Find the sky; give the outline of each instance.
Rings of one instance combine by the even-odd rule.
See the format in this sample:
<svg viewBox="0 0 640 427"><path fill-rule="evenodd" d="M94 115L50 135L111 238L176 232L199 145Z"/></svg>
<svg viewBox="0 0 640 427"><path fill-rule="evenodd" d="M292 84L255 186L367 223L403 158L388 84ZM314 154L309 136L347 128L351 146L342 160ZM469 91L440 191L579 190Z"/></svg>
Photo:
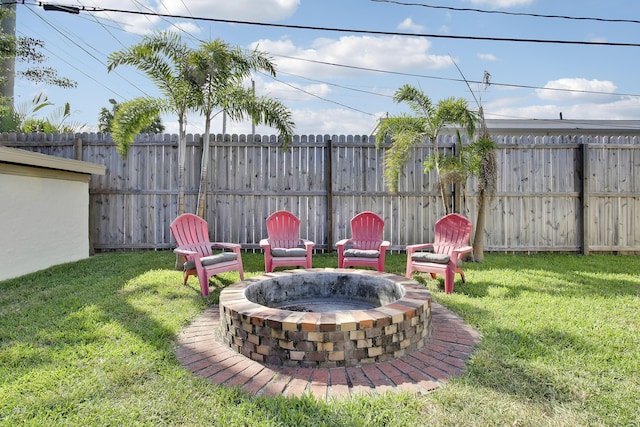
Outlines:
<svg viewBox="0 0 640 427"><path fill-rule="evenodd" d="M142 96L161 96L153 82L129 65L107 72L108 55L140 42L144 36L163 30L178 31L189 46L196 48L202 42L218 38L244 49L258 49L268 54L276 65L277 78L255 73L245 85L255 84L256 94L279 99L292 113L296 135L370 135L381 117L411 113L406 105L394 103L392 94L405 83L419 88L435 102L450 97L466 99L473 110L482 105L487 119L520 119L563 120L631 120L640 119L640 81L637 76L640 60L640 20L640 2L633 0L397 0L67 0L39 2L28 0L17 6L16 35L45 41L46 65L78 83L75 89L61 89L16 79L15 92L16 105L28 106L36 95L44 93L53 105L36 113L46 117L69 101L72 112L70 122L84 126L83 132L96 131L101 107L111 108L109 98L121 102ZM84 6L79 15L45 10L37 4ZM226 133L251 134L252 124L226 121ZM204 120L196 113L188 115L188 133L203 133ZM161 117L168 133L177 133L176 117L170 114ZM221 114L213 122L212 133L221 133L223 126ZM257 134L276 134L275 129L257 125Z"/></svg>

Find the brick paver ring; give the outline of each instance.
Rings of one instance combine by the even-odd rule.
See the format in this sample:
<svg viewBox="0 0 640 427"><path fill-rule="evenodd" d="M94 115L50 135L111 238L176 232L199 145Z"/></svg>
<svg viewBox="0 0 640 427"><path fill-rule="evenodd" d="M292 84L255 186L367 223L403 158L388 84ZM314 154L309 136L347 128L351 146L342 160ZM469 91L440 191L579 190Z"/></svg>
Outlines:
<svg viewBox="0 0 640 427"><path fill-rule="evenodd" d="M232 350L223 342L219 332L220 320L220 310L218 305L210 307L179 334L177 355L182 365L191 371L215 384L240 387L247 392L259 395L274 396L280 394L287 396L300 396L307 391L318 399L326 399L366 393L383 393L395 390L400 390L423 394L434 390L446 383L453 376L461 374L470 355L481 338L480 333L465 323L459 316L438 304L432 302L431 309L433 330L431 337L424 347L409 353L397 359L358 366L336 368L275 367L262 364Z"/></svg>

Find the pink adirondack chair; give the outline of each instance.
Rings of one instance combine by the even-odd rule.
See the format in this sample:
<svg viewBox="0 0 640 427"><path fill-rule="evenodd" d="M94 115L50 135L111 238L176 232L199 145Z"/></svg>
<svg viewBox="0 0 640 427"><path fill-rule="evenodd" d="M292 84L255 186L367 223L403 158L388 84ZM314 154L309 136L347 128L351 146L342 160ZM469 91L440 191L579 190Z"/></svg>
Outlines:
<svg viewBox="0 0 640 427"><path fill-rule="evenodd" d="M300 219L293 214L287 211L282 210L273 213L266 220L266 225L268 237L260 240L260 245L264 252L266 272L272 272L276 267L289 266L298 266L306 268L312 268L312 250L315 245L312 241L305 239L299 238Z"/></svg>
<svg viewBox="0 0 640 427"><path fill-rule="evenodd" d="M178 246L173 252L185 258L184 271L184 285L186 285L189 276L198 275L202 296L206 297L209 293L209 279L213 276L225 272L238 270L241 280L245 280L240 250L242 245L232 243L210 242L207 224L205 220L196 215L187 213L179 216L170 224L170 230ZM212 248L223 249L218 253L213 253Z"/></svg>
<svg viewBox="0 0 640 427"><path fill-rule="evenodd" d="M455 213L444 216L436 222L434 243L411 245L407 246L407 258L406 277L410 278L413 271L428 272L434 280L437 273L445 276L445 294L453 293L455 274L459 273L464 284L465 278L461 265L463 255L474 250L469 244L472 228L472 224L466 217ZM423 251L426 249L432 252Z"/></svg>
<svg viewBox="0 0 640 427"><path fill-rule="evenodd" d="M342 239L336 243L338 254L338 260L339 268L344 268L357 266L372 267L381 272L384 272L386 250L390 245L389 241L383 240L384 220L375 213L366 211L358 214L352 218L350 222L352 237L349 239Z"/></svg>

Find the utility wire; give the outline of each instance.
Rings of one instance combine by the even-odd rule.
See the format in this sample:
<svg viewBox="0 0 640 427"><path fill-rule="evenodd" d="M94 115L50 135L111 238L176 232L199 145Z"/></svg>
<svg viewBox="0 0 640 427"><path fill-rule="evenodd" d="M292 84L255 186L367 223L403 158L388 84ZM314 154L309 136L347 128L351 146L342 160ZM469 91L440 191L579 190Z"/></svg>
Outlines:
<svg viewBox="0 0 640 427"><path fill-rule="evenodd" d="M313 93L291 84L280 80L272 76L266 74L262 72L258 72L258 73L271 78L276 81L282 84L302 92L310 96L314 97L323 101L335 104L340 106L363 114L372 116L377 117L375 114L363 111L345 104L322 97Z"/></svg>
<svg viewBox="0 0 640 427"><path fill-rule="evenodd" d="M117 42L124 48L126 48L126 47L122 42L122 41L115 36L100 19L98 19L95 15L89 14L90 17L97 23ZM95 4L93 0L91 1Z"/></svg>
<svg viewBox="0 0 640 427"><path fill-rule="evenodd" d="M317 83L319 83L343 89L366 94L389 98L393 98L393 96L379 93L362 89L359 89L325 81L315 79L290 73L279 71L278 74L282 74L293 77L298 78Z"/></svg>
<svg viewBox="0 0 640 427"><path fill-rule="evenodd" d="M640 24L640 20L626 19L595 18L593 17L581 17L562 15L538 14L534 13L516 12L477 9L473 8L460 8L447 6L431 5L420 3L415 3L403 2L392 0L369 0L373 2L394 4L402 6L413 6L434 9L438 9L454 11L475 12L489 14L497 14L513 16L521 16L541 18L563 19L568 20L591 21L614 23L627 23Z"/></svg>
<svg viewBox="0 0 640 427"><path fill-rule="evenodd" d="M330 27L310 26L271 23L213 18L197 17L173 14L165 14L154 12L133 11L113 8L105 8L82 6L67 6L53 5L43 2L37 2L36 6L46 6L48 5L71 9L75 11L124 13L129 14L191 20L267 27L324 31L363 34L383 35L449 39L464 40L487 41L531 43L597 46L640 47L640 43L593 41L564 40L552 39L535 39L500 37L470 36L439 34L432 34L351 29ZM15 2L15 4L30 4L23 0L20 2Z"/></svg>
<svg viewBox="0 0 640 427"><path fill-rule="evenodd" d="M325 65L372 72L404 76L430 79L447 81L460 82L464 83L465 79L433 76L419 74L377 69L322 61L294 57L283 55L274 55L273 56ZM640 97L640 94L620 93L570 89L563 88L543 87L528 85L501 83L496 83L492 81L490 85L514 88L533 89L554 91L563 92L591 94L596 94L614 96ZM468 80L469 83L478 84L484 84L484 81L472 80Z"/></svg>
<svg viewBox="0 0 640 427"><path fill-rule="evenodd" d="M131 11L82 6L82 10L98 12L110 11L116 13L127 13L170 17L186 19L222 22L238 23L242 24L311 29L322 29L332 31L342 31L381 34L387 34L411 36L416 36L416 34L410 33L376 32L371 32L363 30L331 29L320 27L308 27L279 24L253 23L245 21L239 21L223 20L211 18L200 18L192 16L187 16L160 14L153 12ZM438 77L384 70L378 70L369 68L339 64L285 56L283 55L273 55L292 59L339 67L368 71L415 77L419 77L439 80L459 82L466 82L462 79ZM547 90L561 92L565 92L591 94L599 94L636 97L640 96L639 94L617 93L547 87L541 87L529 85L525 85L501 83L492 82L492 85L513 88L517 88ZM584 42L556 41L548 40L542 42L556 43L572 43L577 44L600 45L618 46L620 45L640 47L640 44L623 44L607 42ZM511 39L481 38L488 40L511 40L534 41L529 39ZM457 36L437 35L433 37L440 37L465 38L465 36ZM469 80L468 83L479 84L484 83L480 81ZM39 6L44 3L38 2Z"/></svg>
<svg viewBox="0 0 640 427"><path fill-rule="evenodd" d="M384 35L391 35L415 37L425 37L459 39L544 43L570 44L587 45L617 46L640 47L638 43L592 42L563 40L503 38L447 35L435 34L422 34L335 28L265 23L246 21L220 19L157 13L153 12L133 11L105 8L80 6L71 8L89 12L104 12L123 13L192 20L273 27L330 31ZM306 61L327 65L369 71L449 81L463 82L462 79L440 77L367 68L292 57L282 56L290 59ZM638 94L627 94L558 88L540 87L535 86L499 83L491 82L495 86L548 90L577 93L598 94L604 94L612 96L623 96L638 97ZM294 86L288 85L297 90L300 90L310 95L368 115L372 114L329 100L325 99ZM472 80L468 83L481 84L484 82ZM624 22L632 20L611 20L611 22ZM13 4L28 4L23 0ZM42 6L47 3L37 2L37 6ZM561 18L561 16L544 16L540 17L554 17ZM481 12L491 12L477 9ZM576 18L585 20L588 18Z"/></svg>
<svg viewBox="0 0 640 427"><path fill-rule="evenodd" d="M96 79L92 76L88 74L83 70L71 63L45 47L48 52L79 72L87 77L91 80L103 87L113 92L118 96L123 97L119 94L113 89L108 87ZM101 60L93 55L68 37L54 26L52 25L46 20L30 9L29 10L40 19L64 37L81 49L86 52L89 56L93 58L102 64Z"/></svg>
<svg viewBox="0 0 640 427"><path fill-rule="evenodd" d="M102 60L77 43L73 38L63 33L58 27L54 25L30 8L27 8L30 12L70 42L82 50L106 69L106 63ZM117 96L125 100L126 98L110 87L108 87L94 77L65 60L54 54L57 57L87 77L101 86L109 90ZM120 74L115 72L122 79L133 87L142 92L145 96L150 97L150 95L143 90L140 86L133 83Z"/></svg>

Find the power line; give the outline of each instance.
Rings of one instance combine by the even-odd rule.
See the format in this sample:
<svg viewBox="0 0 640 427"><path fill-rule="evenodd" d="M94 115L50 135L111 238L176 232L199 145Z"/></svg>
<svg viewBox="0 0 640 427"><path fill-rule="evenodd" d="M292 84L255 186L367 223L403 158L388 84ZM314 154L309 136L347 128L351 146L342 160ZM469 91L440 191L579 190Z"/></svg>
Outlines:
<svg viewBox="0 0 640 427"><path fill-rule="evenodd" d="M416 37L416 34L410 33L399 33L381 32L361 30L351 30L321 27L310 27L290 25L256 23L245 21L236 21L206 18L198 18L191 16L171 15L140 11L140 12L94 7L92 11L99 12L130 13L130 14L158 16L169 22L165 17L193 20L221 22L242 24L307 29L315 30L358 32L363 33L396 35ZM461 79L441 77L374 69L370 68L345 65L299 58L293 57L281 56L286 58L317 63L325 65L356 69L366 71L392 74L424 78L460 82L464 81ZM626 94L581 90L541 87L526 85L499 83L491 82L495 86L501 86L515 88L521 88L579 93L596 94L605 94L611 96L625 96L636 97L640 95L634 94ZM306 93L319 99L339 105L367 115L374 115L369 113L326 99L305 91L298 87L281 82L290 86L295 89ZM596 42L575 42L559 41L563 43L639 46L640 44L627 44ZM455 38L467 38L463 36L445 36L437 35L434 37ZM509 40L518 41L521 39L501 39L485 38L493 40ZM472 84L482 84L483 82L471 80ZM338 87L342 86L324 82L324 83ZM83 6L82 11L91 11ZM25 4L24 0L15 4ZM342 87L351 90L358 90L352 88ZM417 35L423 37L427 37L430 35ZM555 42L550 40L540 42ZM373 92L360 91L366 93L371 93ZM39 1L38 5L43 5ZM385 95L375 94L379 96Z"/></svg>
<svg viewBox="0 0 640 427"><path fill-rule="evenodd" d="M80 11L93 12L108 12L181 19L232 24L260 26L266 27L311 30L363 34L399 36L427 38L436 38L462 40L510 42L572 45L597 46L640 47L640 43L593 41L561 40L555 39L536 39L501 37L471 36L399 32L353 29L330 27L308 26L288 24L283 24L236 20L188 16L173 14L165 14L154 12L133 11L120 9L82 6L69 7ZM41 6L50 5L50 3L38 2L34 5ZM15 4L27 4L25 0L21 2L15 2ZM68 6L60 6L64 8Z"/></svg>
<svg viewBox="0 0 640 427"><path fill-rule="evenodd" d="M627 23L640 24L640 20L624 19L597 18L591 17L580 17L564 15L539 14L535 13L515 12L491 10L487 10L472 8L460 8L448 6L431 5L420 3L416 3L402 2L394 0L369 0L373 2L387 3L405 6L411 6L454 11L473 12L489 14L498 14L512 16L521 16L541 18L563 19L568 20L591 21L614 23Z"/></svg>
<svg viewBox="0 0 640 427"><path fill-rule="evenodd" d="M365 71L412 77L465 83L465 79L432 76L421 74L385 70L342 64L334 63L323 61L274 54L273 56L325 65ZM514 88L544 90L563 92L617 96L640 97L640 94L618 93L560 88L544 87L529 85L502 83L496 83L492 81L490 85ZM477 84L484 84L484 81L472 80L466 80L470 83Z"/></svg>
<svg viewBox="0 0 640 427"><path fill-rule="evenodd" d="M58 28L59 26L52 25L49 21L41 16L30 8L27 8L31 13L66 39L71 43L79 48L101 65L106 68L106 64L99 58L80 45L74 40L75 36L71 37L65 34ZM50 51L49 52L60 59L79 72L87 77L91 80L110 91L120 98L124 99L126 98L112 88L108 87L98 80L54 53ZM133 83L117 72L114 73L133 87L142 92L145 96L150 97L150 95L137 85ZM95 50L91 45L91 49Z"/></svg>
<svg viewBox="0 0 640 427"><path fill-rule="evenodd" d="M356 92L388 98L393 98L392 96L375 92L359 89L325 81L315 79L290 73L279 71L278 74L282 74L314 82L324 84L335 87Z"/></svg>
<svg viewBox="0 0 640 427"><path fill-rule="evenodd" d="M330 31L341 31L356 32L378 34L387 34L411 36L416 36L415 34L407 33L371 32L364 30L332 29L320 27L310 27L279 24L257 23L253 23L246 21L223 20L212 18L200 18L192 16L188 16L161 14L153 12L131 11L93 7L82 6L82 10L88 11L91 9L96 12L107 11L117 13L127 13L186 19L220 22L237 23L251 25L256 25L271 26L293 28L316 29L324 29ZM363 67L353 66L299 58L280 55L273 55L292 59L317 63L325 65L375 72L448 81L461 82L466 82L462 79L431 76L409 73L397 72L386 70L380 70ZM620 93L615 93L596 91L568 89L564 88L543 87L528 85L501 83L496 83L492 82L492 85L504 87L555 91L561 92L608 95L611 96L623 96L638 97L638 94ZM579 44L620 46L620 45L640 47L640 44L624 44L605 42L587 42L553 41L549 40L545 42L572 43ZM534 41L529 39L512 39L482 38L488 40L511 40ZM445 38L449 37L464 38L467 36L456 36L438 35L436 36ZM484 84L480 81L469 80L469 83L478 84Z"/></svg>
<svg viewBox="0 0 640 427"><path fill-rule="evenodd" d="M280 83L302 92L308 95L316 98L326 102L332 103L351 110L367 115L375 117L377 116L375 114L366 112L347 105L339 102L324 98L320 96L288 83L282 81L274 77L261 72L258 73L267 76Z"/></svg>
<svg viewBox="0 0 640 427"><path fill-rule="evenodd" d="M105 85L79 68L62 58L58 55L51 51L45 48L49 53L57 57L79 72L87 77L96 83L109 90L110 90L118 96L122 96L120 94ZM67 36L46 20L30 9L29 10L40 19L64 37L70 41L78 47L84 51L91 57L97 61L102 64L101 60L96 57L89 52Z"/></svg>

